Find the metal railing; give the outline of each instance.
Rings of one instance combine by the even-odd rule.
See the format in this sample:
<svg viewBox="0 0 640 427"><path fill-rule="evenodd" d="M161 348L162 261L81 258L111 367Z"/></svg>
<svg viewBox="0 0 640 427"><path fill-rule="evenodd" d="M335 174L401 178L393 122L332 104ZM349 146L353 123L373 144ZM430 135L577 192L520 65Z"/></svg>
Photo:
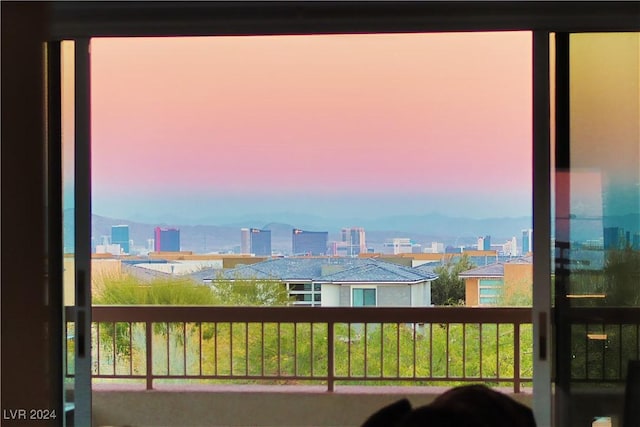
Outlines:
<svg viewBox="0 0 640 427"><path fill-rule="evenodd" d="M92 345L93 377L105 379L136 379L145 382L149 390L157 380L294 383L301 382L324 383L331 392L336 384L398 384L409 385L478 382L513 385L514 392L520 392L522 383L531 382L533 368L531 314L530 308L491 308L439 307L416 309L396 308L219 307L185 306L93 306ZM623 382L626 377L627 361L640 359L640 308L581 308L571 308L562 321L570 324L571 356L571 382ZM73 376L74 310L67 306L67 376Z"/></svg>
<svg viewBox="0 0 640 427"><path fill-rule="evenodd" d="M571 343L571 381L577 383L622 383L626 379L629 360L640 360L640 307L573 307L568 310L561 321L569 326L567 338Z"/></svg>
<svg viewBox="0 0 640 427"><path fill-rule="evenodd" d="M497 385L511 384L515 393L520 392L522 382L531 382L532 364L531 308L468 308L464 307L398 308L209 307L198 306L94 306L92 312L92 357L94 378L145 380L147 389L152 389L155 380L203 381L294 383L325 383L328 391L333 391L335 384L395 384L410 385L479 382ZM67 307L68 376L73 376L73 308Z"/></svg>

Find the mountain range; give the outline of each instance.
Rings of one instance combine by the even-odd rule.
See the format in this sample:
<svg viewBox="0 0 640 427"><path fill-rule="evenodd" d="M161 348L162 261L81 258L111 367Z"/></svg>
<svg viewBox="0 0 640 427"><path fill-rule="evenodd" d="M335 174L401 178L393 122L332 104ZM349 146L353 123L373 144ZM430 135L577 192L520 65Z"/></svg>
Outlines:
<svg viewBox="0 0 640 427"><path fill-rule="evenodd" d="M375 219L325 218L319 216L281 213L267 218L243 219L228 223L195 225L175 223L148 223L119 218L113 218L92 214L92 235L94 244L100 244L103 236L110 236L112 225L129 225L130 237L136 247L147 247L147 240L153 238L153 229L157 226L180 228L181 249L195 253L228 252L238 251L240 244L240 228L251 227L272 230L272 250L288 254L291 249L291 233L293 228L314 231L329 231L329 241L340 240L340 229L347 227L365 227L367 246L379 252L387 239L398 237L408 238L424 247L430 247L432 242L441 242L448 246L475 245L479 236L490 235L492 243L502 243L515 236L521 246L521 230L531 228L531 217L476 218L462 217L452 217L436 213L420 215L402 215L383 217ZM603 227L615 226L634 234L639 232L640 214L636 213L603 218L571 218L572 241L583 241L602 238ZM73 209L66 209L64 213L64 243L66 252L73 252Z"/></svg>

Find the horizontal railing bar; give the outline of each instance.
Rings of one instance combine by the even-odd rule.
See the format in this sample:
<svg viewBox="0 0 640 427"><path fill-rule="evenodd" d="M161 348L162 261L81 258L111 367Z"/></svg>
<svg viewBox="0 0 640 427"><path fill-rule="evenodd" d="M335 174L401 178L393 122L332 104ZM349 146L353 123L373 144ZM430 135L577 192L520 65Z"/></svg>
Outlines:
<svg viewBox="0 0 640 427"><path fill-rule="evenodd" d="M106 374L92 374L92 378L109 379L111 378L116 379L146 379L148 375L142 374L136 374L132 375L122 374L116 374L112 375ZM74 375L68 375L69 378L74 377Z"/></svg>
<svg viewBox="0 0 640 427"><path fill-rule="evenodd" d="M92 321L97 322L235 322L330 323L391 323L395 322L412 323L531 323L531 308L514 308L436 307L416 308L394 307L361 308L341 307L247 307L193 306L148 306L129 305L125 306L92 306ZM73 307L66 307L67 320L71 322L75 318Z"/></svg>
<svg viewBox="0 0 640 427"><path fill-rule="evenodd" d="M638 324L640 321L640 307L609 307L605 308L587 307L575 307L570 309L564 314L564 318L567 322L574 323L593 323L616 324Z"/></svg>
<svg viewBox="0 0 640 427"><path fill-rule="evenodd" d="M340 323L347 322L380 323L395 322L418 323L532 323L531 308L527 307L429 307L417 308L395 307L358 308L344 307L232 307L210 306L150 306L129 305L125 306L92 306L92 320L96 322L229 322L275 322ZM608 307L604 308L584 307L576 307L569 310L564 317L567 321L577 323L587 323L637 324L640 315L640 307ZM75 320L74 307L68 305L65 309L67 322Z"/></svg>
<svg viewBox="0 0 640 427"><path fill-rule="evenodd" d="M512 377L502 377L494 378L496 377L482 378L460 377L415 377L417 378L409 377L404 378L402 377L358 377L354 376L350 377L342 376L335 376L334 381L367 381L373 382L377 381L392 382L418 382L422 381L433 382L503 382L512 383L515 379ZM519 378L520 382L531 382L533 378Z"/></svg>
<svg viewBox="0 0 640 427"><path fill-rule="evenodd" d="M155 380L162 379L184 379L191 380L195 379L212 380L261 380L265 381L278 380L293 380L316 381L325 381L329 378L327 376L309 377L298 377L282 375L276 375L272 376L268 375L263 376L255 375L209 375L185 375L173 374L169 375L163 374L154 374L152 378ZM106 376L101 378L115 378L111 377Z"/></svg>
<svg viewBox="0 0 640 427"><path fill-rule="evenodd" d="M334 381L353 381L416 382L420 381L441 382L512 382L517 379L521 382L531 382L533 378L527 377L522 377L518 378L510 377L444 377L440 376L436 377L389 377L333 376ZM237 375L184 375L174 374L170 375L162 374L155 374L151 377L155 380L170 379L180 379L193 380L197 379L208 380L259 380L263 381L280 380L323 381L327 381L329 376L288 376L284 375L274 376L267 375L263 376L253 375L249 376ZM92 377L102 379L134 379L143 380L149 377L146 375L134 375L118 374L114 375L102 374L93 374ZM593 380L575 379L574 382L593 382ZM620 380L610 378L609 382L617 382ZM67 378L73 378L75 374L68 374Z"/></svg>

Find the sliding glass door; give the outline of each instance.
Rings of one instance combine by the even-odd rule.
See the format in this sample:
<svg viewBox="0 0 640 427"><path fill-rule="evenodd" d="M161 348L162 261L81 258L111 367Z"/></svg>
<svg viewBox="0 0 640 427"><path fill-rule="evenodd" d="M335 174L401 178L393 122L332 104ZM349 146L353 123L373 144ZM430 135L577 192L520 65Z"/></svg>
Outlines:
<svg viewBox="0 0 640 427"><path fill-rule="evenodd" d="M555 105L556 109L555 172L555 205L552 238L555 256L552 284L555 309L555 424L559 426L621 425L624 400L624 385L628 361L639 359L640 348L640 33L559 33L555 35Z"/></svg>

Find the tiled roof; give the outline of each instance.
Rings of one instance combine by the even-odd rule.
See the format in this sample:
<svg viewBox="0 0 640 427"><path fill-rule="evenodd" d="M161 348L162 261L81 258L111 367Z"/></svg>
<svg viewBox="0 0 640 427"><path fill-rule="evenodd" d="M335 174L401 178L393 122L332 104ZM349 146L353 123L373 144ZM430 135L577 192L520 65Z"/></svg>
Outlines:
<svg viewBox="0 0 640 427"><path fill-rule="evenodd" d="M272 259L223 271L213 269L201 271L190 276L199 281L215 279L219 273L226 279L237 279L241 278L281 280L288 281L298 280L303 281L342 282L412 282L433 280L438 277L433 273L418 271L414 269L374 259L349 258L341 257L332 257L328 258L284 258Z"/></svg>
<svg viewBox="0 0 640 427"><path fill-rule="evenodd" d="M533 260L533 256L524 256L526 257L512 258L505 262L499 262L471 269L463 272L459 274L459 277L494 277L498 276L500 277L504 276L504 265L508 263L509 264L532 264Z"/></svg>
<svg viewBox="0 0 640 427"><path fill-rule="evenodd" d="M498 276L500 277L504 276L504 263L495 263L489 265L475 268L465 271L459 274L459 277L494 277Z"/></svg>
<svg viewBox="0 0 640 427"><path fill-rule="evenodd" d="M391 263L371 260L372 261L343 271L324 276L321 280L331 282L414 282L434 280L438 277L435 274L421 271Z"/></svg>
<svg viewBox="0 0 640 427"><path fill-rule="evenodd" d="M429 262L413 267L413 269L419 271L423 273L435 274L434 269L442 265L443 264L439 261L434 261L436 262Z"/></svg>
<svg viewBox="0 0 640 427"><path fill-rule="evenodd" d="M146 268L133 264L122 264L122 270L128 274L132 275L136 278L146 282L151 281L158 278L165 278L172 277L170 274L160 271L150 269Z"/></svg>
<svg viewBox="0 0 640 427"><path fill-rule="evenodd" d="M529 256L525 256L517 258L512 259L508 261L507 262L507 263L514 264L532 264L533 262L533 256L531 255L527 255Z"/></svg>

